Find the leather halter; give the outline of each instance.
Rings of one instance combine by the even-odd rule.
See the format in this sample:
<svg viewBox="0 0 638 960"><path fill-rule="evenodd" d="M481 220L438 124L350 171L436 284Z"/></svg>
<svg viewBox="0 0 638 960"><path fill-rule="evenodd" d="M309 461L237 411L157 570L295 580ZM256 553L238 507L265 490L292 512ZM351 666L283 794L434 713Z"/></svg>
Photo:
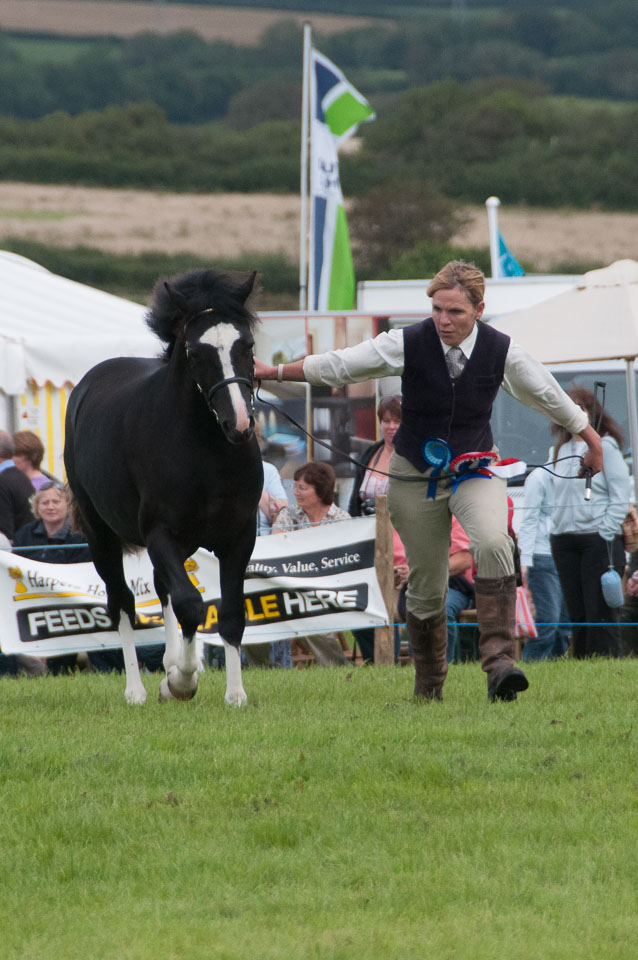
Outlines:
<svg viewBox="0 0 638 960"><path fill-rule="evenodd" d="M218 416L217 412L213 406L213 400L214 396L218 390L232 383L242 383L248 387L250 394L250 409L254 412L254 379L240 376L233 376L219 381L205 392L197 380L195 382L197 387L204 397L209 408L218 421ZM210 307L197 312L186 319L184 324L183 333L185 334L187 325L195 318L203 314L215 312L215 308ZM184 337L184 345L187 357L189 351L188 342Z"/></svg>
<svg viewBox="0 0 638 960"><path fill-rule="evenodd" d="M239 376L233 376L235 377L226 378L220 381L209 389L204 395L207 402L210 407L214 395L219 389L232 383L243 383L249 388L251 399L251 407L252 409L254 398L254 380Z"/></svg>

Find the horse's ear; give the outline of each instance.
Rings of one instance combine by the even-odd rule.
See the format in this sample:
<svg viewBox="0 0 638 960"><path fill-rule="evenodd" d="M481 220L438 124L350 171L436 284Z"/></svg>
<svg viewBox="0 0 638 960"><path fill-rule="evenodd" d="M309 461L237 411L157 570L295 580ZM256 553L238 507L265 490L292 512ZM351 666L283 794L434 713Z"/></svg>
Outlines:
<svg viewBox="0 0 638 960"><path fill-rule="evenodd" d="M240 286L238 288L236 292L237 299L239 299L242 304L244 304L252 292L257 275L257 271L253 271L247 280Z"/></svg>
<svg viewBox="0 0 638 960"><path fill-rule="evenodd" d="M179 292L175 287L171 286L168 282L164 281L164 286L172 306L181 313L186 316L189 314L190 310L188 302Z"/></svg>

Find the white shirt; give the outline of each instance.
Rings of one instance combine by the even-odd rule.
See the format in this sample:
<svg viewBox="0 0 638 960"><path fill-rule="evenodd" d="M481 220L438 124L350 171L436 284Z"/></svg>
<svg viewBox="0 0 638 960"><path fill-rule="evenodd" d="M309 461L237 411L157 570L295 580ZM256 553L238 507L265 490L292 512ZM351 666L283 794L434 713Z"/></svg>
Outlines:
<svg viewBox="0 0 638 960"><path fill-rule="evenodd" d="M579 459L587 450L583 442L573 437L559 448L553 483L554 503L551 532L556 535L567 533L598 533L604 540L611 541L622 533L622 522L627 512L631 490L631 481L628 468L616 441L612 436L606 435L601 440L603 455L603 469L592 478L591 500L585 501L585 479L576 479L580 464Z"/></svg>
<svg viewBox="0 0 638 960"><path fill-rule="evenodd" d="M345 384L389 376L402 376L404 369L404 341L402 329L392 329L358 345L306 357L303 364L305 380L314 385L341 386ZM505 361L503 389L518 401L564 427L572 434L579 434L588 424L588 415L569 398L546 368L511 339ZM478 330L477 325L460 346L468 360L475 346ZM441 341L442 348L446 354L450 347Z"/></svg>
<svg viewBox="0 0 638 960"><path fill-rule="evenodd" d="M284 488L277 468L272 464L266 461L262 461L264 476L264 482L263 489L275 499L287 499L286 493ZM268 519L262 509L258 509L258 536L262 536L270 534L271 526Z"/></svg>

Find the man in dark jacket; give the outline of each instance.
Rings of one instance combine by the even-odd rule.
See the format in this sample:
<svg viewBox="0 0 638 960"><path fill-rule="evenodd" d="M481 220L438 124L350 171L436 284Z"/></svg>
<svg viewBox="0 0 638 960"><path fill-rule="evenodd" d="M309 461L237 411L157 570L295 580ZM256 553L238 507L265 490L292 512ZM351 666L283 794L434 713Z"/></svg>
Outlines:
<svg viewBox="0 0 638 960"><path fill-rule="evenodd" d="M35 491L30 481L24 473L16 467L12 459L14 451L14 444L11 435L7 432L0 429L0 532L12 543L16 530L33 519L32 513L29 501Z"/></svg>

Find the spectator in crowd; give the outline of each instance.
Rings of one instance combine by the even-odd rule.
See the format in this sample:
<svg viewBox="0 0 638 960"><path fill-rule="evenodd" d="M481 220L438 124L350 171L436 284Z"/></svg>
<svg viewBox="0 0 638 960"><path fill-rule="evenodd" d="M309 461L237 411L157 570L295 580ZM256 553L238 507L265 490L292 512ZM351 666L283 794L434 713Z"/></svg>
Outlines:
<svg viewBox="0 0 638 960"><path fill-rule="evenodd" d="M27 476L36 490L48 481L57 479L41 469L41 465L44 455L44 446L41 440L33 431L23 430L13 433L14 449L13 461L16 467Z"/></svg>
<svg viewBox="0 0 638 960"><path fill-rule="evenodd" d="M274 521L282 508L288 506L288 500L277 468L272 464L266 461L262 461L264 473L264 484L262 494L259 502L258 519L258 536L269 535Z"/></svg>
<svg viewBox="0 0 638 960"><path fill-rule="evenodd" d="M445 602L449 572L448 553L452 515L456 515L469 536L477 568L475 592L480 632L480 649L490 700L512 700L529 685L524 672L514 665L516 588L511 540L507 532L506 484L504 480L465 477L462 482L450 483L449 470L451 459L493 449L490 421L492 404L501 385L517 399L583 438L588 448L582 466L596 472L603 466L600 439L586 417L542 365L506 336L480 320L484 309L485 278L475 265L453 260L440 270L426 290L432 299L432 316L418 323L391 330L356 345L274 367L255 360L255 375L260 380L301 381L333 387L377 377L402 376L402 422L395 436L388 499L392 520L405 547L408 561L407 625L415 663L415 696L440 700L447 671L447 634Z"/></svg>
<svg viewBox="0 0 638 960"><path fill-rule="evenodd" d="M612 564L621 577L626 565L621 525L627 513L630 492L630 480L628 468L621 451L622 432L619 426L602 407L591 391L579 386L569 390L569 396L587 415L590 423L596 424L602 438L603 468L591 481L591 500L585 500L585 479L577 480L579 458L585 453L583 443L566 428L556 425L551 428L556 440L554 455L554 499L550 543L572 627L573 653L577 659L595 655L617 657L621 655L619 620L619 611L608 606L602 592L601 577Z"/></svg>
<svg viewBox="0 0 638 960"><path fill-rule="evenodd" d="M14 451L14 441L10 434L4 430L0 430L0 533L12 544L16 530L34 518L31 510L30 499L34 492L34 487L26 475L16 467L13 459Z"/></svg>
<svg viewBox="0 0 638 960"><path fill-rule="evenodd" d="M31 502L34 518L19 528L15 534L13 552L30 560L55 564L90 562L91 558L89 550L85 543L85 535L80 532L71 532L69 511L70 505L70 496L68 490L61 484L55 481L48 480L32 495ZM75 669L77 662L77 653L48 658L47 664L49 671L55 675Z"/></svg>
<svg viewBox="0 0 638 960"><path fill-rule="evenodd" d="M375 510L375 497L387 494L389 478L390 459L394 449L393 440L401 421L401 395L393 395L381 398L377 410L382 439L366 449L359 459L359 465L356 471L348 509L351 517L373 514ZM400 589L406 581L408 572L404 548L397 533L393 529L395 586ZM363 660L368 663L374 662L374 628L362 628L352 632L359 646ZM400 639L398 629L395 633L395 660L399 657Z"/></svg>
<svg viewBox="0 0 638 960"><path fill-rule="evenodd" d="M271 532L272 524L283 507L289 504L277 467L263 459L264 483L258 511L258 536L268 536ZM270 666L288 669L292 668L292 658L290 640L281 640L264 643L245 643L242 649L247 666ZM261 437L257 428L256 433L261 442ZM224 651L221 647L218 652L223 655Z"/></svg>
<svg viewBox="0 0 638 960"><path fill-rule="evenodd" d="M542 468L536 468L527 477L524 486L524 497L518 539L521 561L522 584L529 593L534 606L537 637L526 640L522 656L523 661L542 660L563 656L567 651L570 631L568 613L552 553L550 541L554 494L552 473ZM546 466L552 469L553 449Z"/></svg>
<svg viewBox="0 0 638 960"><path fill-rule="evenodd" d="M377 410L382 439L367 448L359 459L359 465L356 471L348 509L350 516L355 517L374 513L375 496L387 494L389 478L390 461L394 448L394 437L401 422L401 395L393 395L380 398Z"/></svg>
<svg viewBox="0 0 638 960"><path fill-rule="evenodd" d="M449 571L448 590L446 603L447 633L448 641L446 655L447 663L452 662L459 651L458 649L459 640L458 619L461 612L473 607L475 601L474 590L473 559L470 549L470 542L469 538L456 518L452 516L451 533L451 541L449 551Z"/></svg>
<svg viewBox="0 0 638 960"><path fill-rule="evenodd" d="M284 507L279 513L272 527L272 534L280 534L285 532L319 525L349 518L349 513L334 504L335 485L336 481L334 470L330 465L322 462L309 462L295 469L293 489L297 505ZM300 639L302 646L309 648L319 663L324 666L335 665L344 665L348 662L339 641L333 634L319 634Z"/></svg>
<svg viewBox="0 0 638 960"><path fill-rule="evenodd" d="M56 481L48 480L31 496L31 503L34 519L23 525L15 534L13 552L33 560L52 563L71 563L90 562L91 558L84 533L80 532L71 532L70 511L70 494L65 486ZM20 549L24 547L32 549Z"/></svg>
<svg viewBox="0 0 638 960"><path fill-rule="evenodd" d="M624 582L624 603L620 613L620 617L622 625L622 647L624 655L633 656L638 656L638 551L634 551L630 556L625 573Z"/></svg>

